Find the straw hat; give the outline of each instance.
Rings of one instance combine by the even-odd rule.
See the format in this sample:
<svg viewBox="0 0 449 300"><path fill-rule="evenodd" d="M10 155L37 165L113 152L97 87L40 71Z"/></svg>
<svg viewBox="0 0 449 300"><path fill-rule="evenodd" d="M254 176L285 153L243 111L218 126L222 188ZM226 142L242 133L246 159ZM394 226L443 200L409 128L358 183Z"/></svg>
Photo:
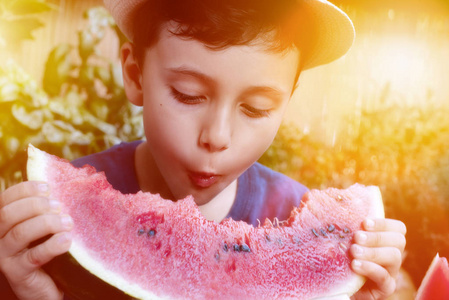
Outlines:
<svg viewBox="0 0 449 300"><path fill-rule="evenodd" d="M334 61L344 55L352 45L355 37L355 31L352 22L344 12L331 3L325 0L298 0L301 5L301 15L316 26L313 29L314 34L312 41L307 41L311 48L307 50L308 55L304 63L303 68L308 69ZM146 0L104 0L105 5L114 18L118 26L125 36L131 41L133 40L132 31L132 25L133 15Z"/></svg>

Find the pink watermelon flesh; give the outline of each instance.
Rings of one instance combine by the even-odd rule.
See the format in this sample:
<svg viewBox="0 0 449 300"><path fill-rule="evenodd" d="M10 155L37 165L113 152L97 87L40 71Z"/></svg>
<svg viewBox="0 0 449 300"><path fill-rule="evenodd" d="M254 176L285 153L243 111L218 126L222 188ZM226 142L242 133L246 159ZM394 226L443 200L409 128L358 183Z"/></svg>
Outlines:
<svg viewBox="0 0 449 300"><path fill-rule="evenodd" d="M415 300L445 300L449 299L449 271L448 262L445 257L441 257L437 254L433 260L427 271L419 288Z"/></svg>
<svg viewBox="0 0 449 300"><path fill-rule="evenodd" d="M345 190L329 189L323 191L313 190L306 194L300 207L293 209L290 218L284 221L266 221L256 228L244 222L227 219L220 223L206 220L191 197L175 202L147 193L124 195L112 188L102 173L96 173L94 168L87 166L80 169L74 168L70 163L29 146L28 179L48 181L51 186L51 197L63 201L63 212L71 215L74 220L73 241L70 253L82 266L108 283L135 297L147 299L235 299L243 297L247 299L303 299L344 295L351 295L362 286L365 280L351 271L348 250L355 232L366 217L384 217L383 206L378 188L356 184Z"/></svg>

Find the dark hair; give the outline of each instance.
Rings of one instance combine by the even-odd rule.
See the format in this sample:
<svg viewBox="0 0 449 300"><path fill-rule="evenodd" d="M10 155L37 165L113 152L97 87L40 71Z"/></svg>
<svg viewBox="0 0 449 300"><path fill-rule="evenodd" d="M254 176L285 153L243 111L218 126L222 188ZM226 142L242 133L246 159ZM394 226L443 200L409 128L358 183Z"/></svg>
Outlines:
<svg viewBox="0 0 449 300"><path fill-rule="evenodd" d="M295 0L148 0L138 12L134 21L134 42L138 57L142 57L143 48L150 46L157 41L162 25L173 20L178 26L172 33L179 36L197 40L204 43L208 47L219 50L230 46L259 44L269 51L282 52L296 47L300 50L301 56L300 62L303 62L306 53L303 40L312 34L299 24L304 22L304 17L299 15L300 9L299 1ZM301 70L301 64L298 68L296 81Z"/></svg>

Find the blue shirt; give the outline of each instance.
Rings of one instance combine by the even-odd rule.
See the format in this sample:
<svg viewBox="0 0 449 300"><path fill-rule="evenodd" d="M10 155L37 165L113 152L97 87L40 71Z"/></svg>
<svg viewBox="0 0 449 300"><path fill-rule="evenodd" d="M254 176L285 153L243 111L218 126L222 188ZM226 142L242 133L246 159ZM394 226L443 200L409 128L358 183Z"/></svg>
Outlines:
<svg viewBox="0 0 449 300"><path fill-rule="evenodd" d="M235 220L241 220L256 226L267 218L273 221L275 217L280 220L284 220L288 218L292 209L299 206L302 196L308 189L304 186L296 181L280 173L274 171L256 162L238 178L236 198L227 216ZM103 171L113 187L123 193L137 193L140 189L137 179L134 161L135 149L142 141L136 141L129 143L122 143L112 147L105 151L82 157L73 161L72 164L78 167L88 164L95 167L97 171Z"/></svg>

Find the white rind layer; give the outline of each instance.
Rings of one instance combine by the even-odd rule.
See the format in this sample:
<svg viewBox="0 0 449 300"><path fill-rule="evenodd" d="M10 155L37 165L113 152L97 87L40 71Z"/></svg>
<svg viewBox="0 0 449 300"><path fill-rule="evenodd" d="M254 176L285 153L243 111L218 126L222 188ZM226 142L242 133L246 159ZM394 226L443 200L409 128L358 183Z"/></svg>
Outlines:
<svg viewBox="0 0 449 300"><path fill-rule="evenodd" d="M33 145L29 144L28 147L27 176L27 179L31 181L47 181L47 176L45 167L47 164L47 156L43 155L42 151L34 147Z"/></svg>
<svg viewBox="0 0 449 300"><path fill-rule="evenodd" d="M151 300L167 300L171 298L165 298L159 297L143 289L139 286L131 283L117 273L112 272L108 270L101 264L96 259L92 258L82 245L75 240L72 243L69 253L76 259L78 263L93 274L109 284L114 286L128 294L140 299Z"/></svg>
<svg viewBox="0 0 449 300"><path fill-rule="evenodd" d="M147 291L136 285L129 282L119 275L108 270L90 255L88 253L80 242L79 243L75 237L72 242L69 252L81 266L96 276L109 284L114 286L128 294L138 298L152 300L164 300L170 298L161 298ZM27 174L28 180L35 181L48 181L46 166L48 162L48 159L45 152L38 149L30 144L28 147L28 153Z"/></svg>
<svg viewBox="0 0 449 300"><path fill-rule="evenodd" d="M156 300L171 299L173 298L162 298L143 289L137 285L131 283L119 275L108 270L96 260L90 256L81 243L74 238L69 252L78 262L82 266L87 270L104 281L118 288L128 294L143 299ZM27 172L28 180L47 181L47 173L45 168L48 162L47 153L36 148L30 144L28 147L28 157ZM314 299L347 299L362 287L366 280L365 278L354 273L351 280L347 281L343 284L335 287L332 291L328 291L326 296L313 298ZM373 210L368 214L373 218L384 218L384 208L381 193L378 187L369 185L371 201L377 203L371 206Z"/></svg>
<svg viewBox="0 0 449 300"><path fill-rule="evenodd" d="M348 296L351 296L363 286L367 278L361 276L354 273L352 279L345 282L342 286L337 286L327 295L323 297L313 298L313 300L323 299L348 299ZM380 190L377 186L370 186L366 187L370 190L369 194L371 198L370 201L377 204L371 206L372 210L368 214L373 218L385 218L382 196Z"/></svg>

